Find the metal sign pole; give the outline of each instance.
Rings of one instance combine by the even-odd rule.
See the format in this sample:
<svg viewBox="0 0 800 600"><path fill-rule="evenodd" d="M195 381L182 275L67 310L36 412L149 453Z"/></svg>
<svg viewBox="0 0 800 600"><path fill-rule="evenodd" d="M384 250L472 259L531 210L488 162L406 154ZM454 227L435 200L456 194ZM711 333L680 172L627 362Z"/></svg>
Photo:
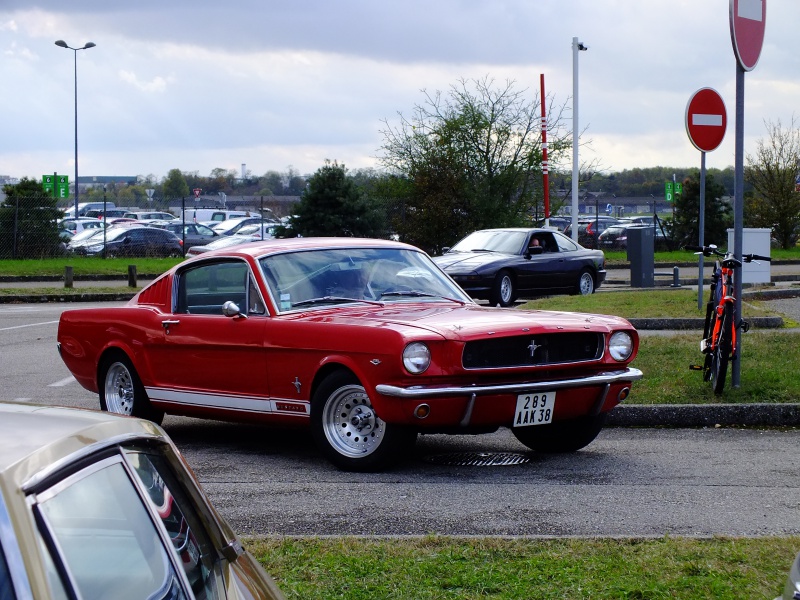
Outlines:
<svg viewBox="0 0 800 600"><path fill-rule="evenodd" d="M702 247L705 243L704 235L705 225L705 197L706 175L706 152L701 150L700 190L699 211L699 231L698 244ZM698 310L702 310L703 306L704 254L701 251L698 258Z"/></svg>
<svg viewBox="0 0 800 600"><path fill-rule="evenodd" d="M744 178L743 173L744 151L744 95L745 69L737 63L736 82L735 149L734 210L734 257L741 262L743 253L743 192ZM735 354L737 360L732 361L731 375L733 388L738 388L740 384L742 341L741 331L737 331ZM736 278L734 287L735 307L735 313L741 323L742 307L741 297L742 291L742 277L741 269ZM738 323L733 326L738 328Z"/></svg>

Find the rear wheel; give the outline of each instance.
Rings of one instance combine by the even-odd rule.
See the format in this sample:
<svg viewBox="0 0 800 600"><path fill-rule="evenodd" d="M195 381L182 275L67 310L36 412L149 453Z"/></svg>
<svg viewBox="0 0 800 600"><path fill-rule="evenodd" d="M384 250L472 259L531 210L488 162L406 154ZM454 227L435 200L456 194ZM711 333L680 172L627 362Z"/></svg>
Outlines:
<svg viewBox="0 0 800 600"><path fill-rule="evenodd" d="M577 451L588 445L598 436L605 422L607 413L601 413L596 416L585 417L560 421L546 425L542 425L512 428L512 433L522 444L535 451L545 453L565 453Z"/></svg>
<svg viewBox="0 0 800 600"><path fill-rule="evenodd" d="M714 393L718 395L723 392L729 359L732 351L733 306L729 303L725 305L721 324L719 337L716 348L712 351L714 354L711 371Z"/></svg>
<svg viewBox="0 0 800 600"><path fill-rule="evenodd" d="M410 428L384 422L374 411L371 401L364 388L350 371L341 370L333 373L324 379L314 394L311 406L311 420L312 434L316 443L328 460L343 471L372 472L382 470L405 456L411 449L416 439L416 432Z"/></svg>
<svg viewBox="0 0 800 600"><path fill-rule="evenodd" d="M494 282L491 293L490 302L492 306L497 306L506 307L511 306L516 298L516 291L513 276L508 270L502 270L497 275Z"/></svg>
<svg viewBox="0 0 800 600"><path fill-rule="evenodd" d="M153 408L150 402L143 385L136 371L128 357L121 354L116 354L106 359L100 368L99 392L101 409L108 412L147 419L159 424L163 421L164 412Z"/></svg>
<svg viewBox="0 0 800 600"><path fill-rule="evenodd" d="M578 295L591 295L595 289L594 277L589 269L583 269L580 274L576 284L575 293Z"/></svg>

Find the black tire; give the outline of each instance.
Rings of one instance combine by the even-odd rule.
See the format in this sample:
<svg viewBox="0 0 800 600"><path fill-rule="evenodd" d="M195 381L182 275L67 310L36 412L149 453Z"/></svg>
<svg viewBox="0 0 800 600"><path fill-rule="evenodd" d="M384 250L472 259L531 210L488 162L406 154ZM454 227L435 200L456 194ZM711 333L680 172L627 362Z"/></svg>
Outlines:
<svg viewBox="0 0 800 600"><path fill-rule="evenodd" d="M711 370L714 393L718 395L723 393L728 364L732 351L733 306L728 302L725 306L721 324L719 339L716 347L714 350L714 356Z"/></svg>
<svg viewBox="0 0 800 600"><path fill-rule="evenodd" d="M490 305L495 306L508 307L514 304L517 292L514 278L511 272L507 270L501 270L496 276L492 288L490 296Z"/></svg>
<svg viewBox="0 0 800 600"><path fill-rule="evenodd" d="M607 413L601 413L597 416L559 421L551 424L512 428L512 434L523 444L534 451L544 453L567 453L579 450L590 444L599 434L605 423Z"/></svg>
<svg viewBox="0 0 800 600"><path fill-rule="evenodd" d="M413 447L416 440L416 431L408 427L386 423L375 414L370 399L356 377L350 371L340 370L327 376L314 393L311 405L311 430L316 444L328 460L341 470L356 472L373 472L383 470L406 456Z"/></svg>
<svg viewBox="0 0 800 600"><path fill-rule="evenodd" d="M160 425L164 417L164 412L153 408L142 383L135 369L127 356L115 353L104 360L99 371L99 378L98 385L101 410L108 412L142 418Z"/></svg>
<svg viewBox="0 0 800 600"><path fill-rule="evenodd" d="M595 290L595 280L591 270L585 268L580 273L574 289L574 295L591 295Z"/></svg>

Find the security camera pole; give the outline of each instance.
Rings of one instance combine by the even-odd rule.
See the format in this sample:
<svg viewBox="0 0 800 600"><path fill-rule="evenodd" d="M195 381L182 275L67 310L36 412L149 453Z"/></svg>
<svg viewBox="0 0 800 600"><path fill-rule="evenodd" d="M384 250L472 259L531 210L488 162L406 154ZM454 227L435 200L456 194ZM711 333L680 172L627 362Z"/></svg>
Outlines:
<svg viewBox="0 0 800 600"><path fill-rule="evenodd" d="M571 228L572 238L576 243L578 240L578 214L579 210L578 199L579 172L578 151L579 124L578 113L578 55L579 51L585 51L589 48L579 41L577 37L573 37L572 43L573 55L573 155L572 182L572 224Z"/></svg>

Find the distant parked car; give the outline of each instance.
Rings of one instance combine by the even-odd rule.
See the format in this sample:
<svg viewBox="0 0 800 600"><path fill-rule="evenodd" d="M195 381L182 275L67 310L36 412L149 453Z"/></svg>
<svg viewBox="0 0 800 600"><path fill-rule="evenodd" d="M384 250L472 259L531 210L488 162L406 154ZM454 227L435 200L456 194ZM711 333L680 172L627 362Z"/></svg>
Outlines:
<svg viewBox="0 0 800 600"><path fill-rule="evenodd" d="M174 233L161 229L143 226L121 226L115 225L108 228L105 236L94 236L85 241L80 245L70 244L70 248L77 254L84 255L98 255L103 253L104 247L106 257L120 257L124 256L137 257L178 257L183 255L182 241Z"/></svg>
<svg viewBox="0 0 800 600"><path fill-rule="evenodd" d="M600 286L606 275L603 251L586 249L559 232L547 229L506 228L481 230L472 233L433 261L457 282L472 298L488 300L492 305L511 306L517 298L556 293L591 294Z"/></svg>
<svg viewBox="0 0 800 600"><path fill-rule="evenodd" d="M105 224L101 221L95 218L89 218L81 217L77 219L71 218L65 218L58 222L58 229L67 230L74 234L82 231L86 229L102 229Z"/></svg>
<svg viewBox="0 0 800 600"><path fill-rule="evenodd" d="M242 226L234 235L245 235L258 237L260 239L270 239L274 238L275 229L278 225L273 222L264 222Z"/></svg>
<svg viewBox="0 0 800 600"><path fill-rule="evenodd" d="M148 221L159 220L173 220L178 219L173 213L158 211L128 211L122 216L125 218Z"/></svg>
<svg viewBox="0 0 800 600"><path fill-rule="evenodd" d="M231 218L213 225L212 227L219 235L226 236L232 235L238 232L243 227L247 225L260 224L264 222L264 219L260 216L256 216L254 217L241 217Z"/></svg>
<svg viewBox="0 0 800 600"><path fill-rule="evenodd" d="M93 209L86 212L85 216L90 218L103 219L107 220L115 218L123 217L128 210L123 208L108 208L105 212L101 209Z"/></svg>
<svg viewBox="0 0 800 600"><path fill-rule="evenodd" d="M119 599L150 598L232 600L284 598L276 584L248 552L221 516L216 512L167 433L151 422L92 411L30 404L0 403L0 599Z"/></svg>
<svg viewBox="0 0 800 600"><path fill-rule="evenodd" d="M209 227L202 224L189 222L184 223L176 219L171 221L153 221L147 222L150 226L168 230L176 234L184 243L184 247L189 248L193 246L202 246L214 241L220 237L216 232Z"/></svg>
<svg viewBox="0 0 800 600"><path fill-rule="evenodd" d="M620 220L616 218L603 215L598 215L591 217L581 217L578 222L578 243L587 248L598 248L598 236L608 227L615 224L619 224ZM569 237L572 237L571 223L563 233Z"/></svg>
<svg viewBox="0 0 800 600"><path fill-rule="evenodd" d="M260 240L261 237L240 235L233 235L229 236L220 236L213 241L203 245L189 247L186 253L187 258L195 256L210 251L235 246L253 241Z"/></svg>

